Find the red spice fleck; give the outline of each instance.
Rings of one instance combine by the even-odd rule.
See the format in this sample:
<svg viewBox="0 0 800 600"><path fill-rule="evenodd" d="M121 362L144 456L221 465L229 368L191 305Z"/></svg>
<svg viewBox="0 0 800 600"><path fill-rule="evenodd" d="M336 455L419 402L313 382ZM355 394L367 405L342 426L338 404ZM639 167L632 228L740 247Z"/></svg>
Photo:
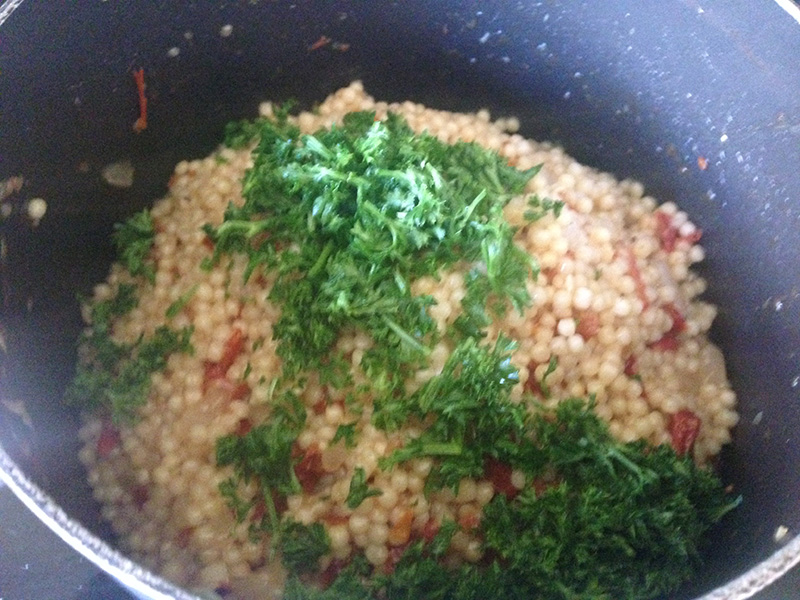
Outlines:
<svg viewBox="0 0 800 600"><path fill-rule="evenodd" d="M480 523L480 513L471 511L463 514L459 516L458 523L464 530L468 531L476 529Z"/></svg>
<svg viewBox="0 0 800 600"><path fill-rule="evenodd" d="M149 491L147 487L143 485L139 485L132 488L131 493L132 498L138 510L142 510L149 498Z"/></svg>
<svg viewBox="0 0 800 600"><path fill-rule="evenodd" d="M319 581L320 584L323 589L327 589L337 578L342 571L346 568L350 561L349 559L333 559L325 570L320 574Z"/></svg>
<svg viewBox="0 0 800 600"><path fill-rule="evenodd" d="M541 397L544 394L540 384L535 375L535 370L539 364L531 360L528 364L528 378L523 386L524 391Z"/></svg>
<svg viewBox="0 0 800 600"><path fill-rule="evenodd" d="M313 493L315 487L321 477L325 473L322 467L321 454L319 447L316 443L308 447L301 459L294 467L295 474L304 492L308 494Z"/></svg>
<svg viewBox="0 0 800 600"><path fill-rule="evenodd" d="M121 440L119 431L111 422L104 422L97 442L96 449L97 453L100 458L106 458L119 444Z"/></svg>
<svg viewBox="0 0 800 600"><path fill-rule="evenodd" d="M420 533L421 538L427 543L432 542L435 537L438 533L441 526L439 522L435 518L430 518L425 524L422 529Z"/></svg>
<svg viewBox="0 0 800 600"><path fill-rule="evenodd" d="M679 341L673 333L667 332L662 338L648 345L649 348L660 351L669 352L676 352L679 346Z"/></svg>
<svg viewBox="0 0 800 600"><path fill-rule="evenodd" d="M690 451L696 440L702 423L700 418L692 411L688 409L682 409L671 416L668 428L671 438L671 445L677 454L683 455Z"/></svg>
<svg viewBox="0 0 800 600"><path fill-rule="evenodd" d="M179 547L184 548L188 547L195 528L189 527L185 527L179 531L176 537L176 542Z"/></svg>
<svg viewBox="0 0 800 600"><path fill-rule="evenodd" d="M512 470L511 466L492 457L487 457L484 468L487 477L493 485L496 492L504 494L510 500L517 496L520 490L515 487L512 482Z"/></svg>
<svg viewBox="0 0 800 600"><path fill-rule="evenodd" d="M698 166L700 170L706 170L708 166L708 161L705 157L701 156L698 156L697 161Z"/></svg>
<svg viewBox="0 0 800 600"><path fill-rule="evenodd" d="M673 303L668 303L661 308L669 315L672 320L672 325L670 332L677 334L686 330L687 326L686 321L683 315Z"/></svg>
<svg viewBox="0 0 800 600"><path fill-rule="evenodd" d="M638 365L636 357L634 355L630 355L626 360L624 367L624 373L629 377L635 377L638 373Z"/></svg>
<svg viewBox="0 0 800 600"><path fill-rule="evenodd" d="M593 338L598 332L601 324L599 314L592 310L586 310L579 314L576 327L576 332L582 336L586 340Z"/></svg>
<svg viewBox="0 0 800 600"><path fill-rule="evenodd" d="M145 92L146 87L143 67L133 72L133 74L137 88L139 102L140 116L133 125L133 129L137 134L147 128L147 98Z"/></svg>
<svg viewBox="0 0 800 600"><path fill-rule="evenodd" d="M244 348L245 340L244 334L240 328L234 328L233 332L226 342L223 348L223 354L220 360L216 362L207 362L205 366L204 380L206 384L215 380L225 378L228 370L242 352Z"/></svg>
<svg viewBox="0 0 800 600"><path fill-rule="evenodd" d="M323 34L322 36L310 46L309 45L308 51L311 52L330 44L332 40L328 37Z"/></svg>
<svg viewBox="0 0 800 600"><path fill-rule="evenodd" d="M248 434L252 428L253 424L252 420L248 418L243 418L239 420L239 421L235 430L235 434L239 436L244 436Z"/></svg>
<svg viewBox="0 0 800 600"><path fill-rule="evenodd" d="M628 272L634 281L637 296L642 303L643 309L647 309L649 306L649 300L647 294L647 287L637 262L636 257L631 248L626 246L624 252L628 268Z"/></svg>

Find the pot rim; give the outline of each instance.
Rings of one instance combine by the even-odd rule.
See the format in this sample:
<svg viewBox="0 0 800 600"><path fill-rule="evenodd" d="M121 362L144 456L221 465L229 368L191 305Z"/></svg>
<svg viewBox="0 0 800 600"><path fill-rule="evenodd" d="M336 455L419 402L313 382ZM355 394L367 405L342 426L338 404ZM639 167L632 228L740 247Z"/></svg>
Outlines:
<svg viewBox="0 0 800 600"><path fill-rule="evenodd" d="M199 596L188 592L136 563L91 532L80 523L73 519L46 493L26 476L0 445L0 479L30 511L71 547L134 593L152 600L201 600Z"/></svg>

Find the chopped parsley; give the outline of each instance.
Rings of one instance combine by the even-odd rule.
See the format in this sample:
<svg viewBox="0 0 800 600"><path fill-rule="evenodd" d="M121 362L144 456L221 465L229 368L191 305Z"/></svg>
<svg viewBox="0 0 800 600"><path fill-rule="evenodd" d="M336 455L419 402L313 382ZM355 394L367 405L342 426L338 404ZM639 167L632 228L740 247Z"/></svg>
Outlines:
<svg viewBox="0 0 800 600"><path fill-rule="evenodd" d="M134 277L140 275L146 277L152 284L155 280L155 271L151 263L147 260L155 237L155 230L152 218L147 209L135 214L126 221L116 225L113 237L119 260Z"/></svg>
<svg viewBox="0 0 800 600"><path fill-rule="evenodd" d="M79 342L86 355L77 367L75 376L66 389L65 402L91 410L103 409L109 411L115 423L129 422L134 419L138 408L146 403L151 381L151 375L164 369L171 354L177 352L192 353L191 339L192 329L187 327L177 331L164 326L158 327L150 337L142 336L133 344L118 343L112 337L112 322L114 318L126 314L136 307L138 301L133 284L122 283L118 287L116 295L108 300L97 302L90 309L91 326L81 337Z"/></svg>
<svg viewBox="0 0 800 600"><path fill-rule="evenodd" d="M117 423L129 422L135 419L138 409L146 403L151 383L151 374L165 369L169 355L178 352L192 352L191 340L192 328L186 328L176 331L164 326L159 326L151 337L140 337L135 344L120 344L112 340L108 332L93 331L85 338L91 357L89 361L78 366L75 377L67 389L65 398L67 402L92 410L103 408L110 411L113 421Z"/></svg>
<svg viewBox="0 0 800 600"><path fill-rule="evenodd" d="M524 451L524 439L528 410L525 405L510 401L510 390L518 381L518 372L510 360L509 353L517 346L512 341L502 338L491 348L479 344L472 338L467 338L451 354L440 375L433 377L417 392L408 397L390 403L377 405L375 412L378 424L393 429L413 417L419 420L436 418L421 436L408 441L405 445L380 462L380 466L388 468L397 463L424 456L439 458L427 480L428 487L457 486L459 481L465 477L476 478L483 476L485 459L490 456L508 462L518 462L517 454Z"/></svg>
<svg viewBox="0 0 800 600"><path fill-rule="evenodd" d="M373 112L347 114L342 125L304 136L286 120L261 120L253 166L243 181L244 206L229 206L222 225L205 227L215 246L215 258L234 251L248 255L248 277L256 268L270 271L277 277L269 297L283 307L274 331L286 373L293 376L309 368L329 373L347 364L330 353L343 329L357 327L369 333L375 342L362 364L372 379L386 383L385 393L394 393L411 368L421 365L438 336L428 310L433 298L411 295L411 281L423 275L436 275L440 269L461 261L478 265L474 277L481 282L480 301L495 296L499 312L508 304L520 309L529 302L525 283L535 268L533 260L511 242L514 231L502 217L502 207L515 195L520 194L537 169L521 172L507 165L501 157L472 143L445 144L429 134L415 135L401 117L390 114L385 121L376 121Z"/></svg>
<svg viewBox="0 0 800 600"><path fill-rule="evenodd" d="M197 284L193 286L183 294L166 309L165 314L166 318L171 319L178 315L191 300L198 288Z"/></svg>
<svg viewBox="0 0 800 600"><path fill-rule="evenodd" d="M366 498L376 496L382 495L383 491L376 489L370 489L368 485L365 471L363 467L356 467L350 483L349 491L345 503L351 510L357 509Z"/></svg>
<svg viewBox="0 0 800 600"><path fill-rule="evenodd" d="M546 382L547 378L555 371L558 365L558 361L556 356L551 356L546 369L542 376L539 386L541 390L544 397L549 399L551 395L550 389Z"/></svg>
<svg viewBox="0 0 800 600"><path fill-rule="evenodd" d="M329 551L330 543L326 530L321 523L314 523L310 525L304 525L290 519L285 519L281 525L280 548L281 556L284 566L291 572L299 574L317 570L319 559Z"/></svg>
<svg viewBox="0 0 800 600"><path fill-rule="evenodd" d="M295 460L292 453L295 440L305 422L305 410L293 395L287 391L275 406L269 421L253 428L244 435L231 434L218 439L216 443L216 461L219 466L233 466L233 475L219 485L220 491L236 514L239 524L244 521L252 509L263 501L266 510L256 529L275 533L275 542L281 534L276 498L301 492L301 487L294 470ZM263 497L249 503L242 500L238 492L240 484L247 483L255 478L261 487Z"/></svg>
<svg viewBox="0 0 800 600"><path fill-rule="evenodd" d="M351 423L339 425L331 441L332 446L341 440L344 440L346 448L353 448L356 444L356 428L357 422L353 422Z"/></svg>

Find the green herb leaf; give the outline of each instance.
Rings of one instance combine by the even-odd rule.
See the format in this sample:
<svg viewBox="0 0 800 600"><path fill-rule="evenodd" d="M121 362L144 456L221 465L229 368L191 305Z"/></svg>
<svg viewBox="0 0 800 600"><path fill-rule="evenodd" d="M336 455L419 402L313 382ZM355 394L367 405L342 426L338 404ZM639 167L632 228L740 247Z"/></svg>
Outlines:
<svg viewBox="0 0 800 600"><path fill-rule="evenodd" d="M554 372L558 365L558 359L554 354L550 359L547 368L542 376L539 386L545 398L548 399L551 397L550 389L546 382L547 378Z"/></svg>
<svg viewBox="0 0 800 600"><path fill-rule="evenodd" d="M183 308L187 305L198 289L198 283L189 289L167 308L164 315L169 319L171 319L178 315Z"/></svg>
<svg viewBox="0 0 800 600"><path fill-rule="evenodd" d="M283 564L292 573L299 574L317 570L319 559L329 551L330 541L324 526L318 522L310 525L304 525L290 519L285 519L281 524L281 531L279 547Z"/></svg>
<svg viewBox="0 0 800 600"><path fill-rule="evenodd" d="M150 388L152 374L165 368L170 355L176 352L188 353L192 352L191 340L192 328L186 328L176 331L161 325L150 338L142 337L134 344L121 344L114 341L111 334L112 320L132 310L137 304L134 285L121 283L114 298L94 304L91 309L91 327L79 341L87 353L86 358L78 365L75 376L65 391L65 402L90 410L104 409L109 410L115 423L130 422L147 399Z"/></svg>
<svg viewBox="0 0 800 600"><path fill-rule="evenodd" d="M115 225L115 230L112 236L115 244L120 262L125 266L132 275L136 276L140 275L146 277L151 283L155 283L155 271L152 264L147 260L155 237L155 228L149 211L145 209L131 217L123 223Z"/></svg>
<svg viewBox="0 0 800 600"><path fill-rule="evenodd" d="M365 471L362 467L355 467L353 475L351 479L348 495L346 499L346 505L352 510L356 509L365 499L369 497L382 495L383 491L375 489L370 489L368 486Z"/></svg>
<svg viewBox="0 0 800 600"><path fill-rule="evenodd" d="M356 444L356 431L355 429L357 422L339 425L331 441L331 446L341 440L345 440L345 448L353 448Z"/></svg>

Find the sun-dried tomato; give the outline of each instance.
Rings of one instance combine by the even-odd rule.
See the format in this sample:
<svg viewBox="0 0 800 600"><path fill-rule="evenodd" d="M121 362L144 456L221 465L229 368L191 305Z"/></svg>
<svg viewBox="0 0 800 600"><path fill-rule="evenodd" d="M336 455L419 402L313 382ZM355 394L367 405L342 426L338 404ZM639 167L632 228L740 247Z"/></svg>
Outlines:
<svg viewBox="0 0 800 600"><path fill-rule="evenodd" d="M691 450L698 436L701 425L701 419L692 411L688 409L682 409L671 416L668 428L671 438L671 444L676 453L680 455L684 455Z"/></svg>
<svg viewBox="0 0 800 600"><path fill-rule="evenodd" d="M485 472L486 476L493 485L496 492L504 494L508 499L512 499L518 495L520 490L515 487L512 482L512 470L511 466L494 458L490 457L485 460Z"/></svg>
<svg viewBox="0 0 800 600"><path fill-rule="evenodd" d="M322 467L321 452L317 444L313 444L306 449L301 459L294 467L295 474L304 492L308 494L312 493L324 471Z"/></svg>

